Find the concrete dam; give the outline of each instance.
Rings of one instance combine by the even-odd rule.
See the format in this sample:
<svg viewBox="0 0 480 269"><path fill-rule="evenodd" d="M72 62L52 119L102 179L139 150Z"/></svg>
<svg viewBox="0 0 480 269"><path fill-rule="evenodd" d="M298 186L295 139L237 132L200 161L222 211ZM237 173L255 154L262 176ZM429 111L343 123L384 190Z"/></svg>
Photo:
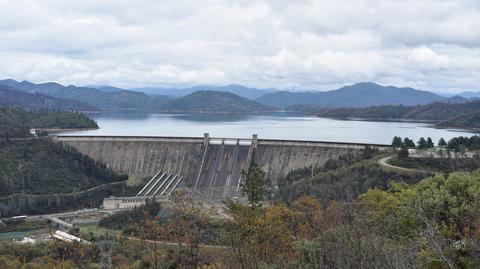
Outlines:
<svg viewBox="0 0 480 269"><path fill-rule="evenodd" d="M136 137L114 136L58 136L53 139L71 146L94 159L105 164L114 171L127 174L134 177L151 178L137 196L152 196L167 195L173 191L177 186L186 187L192 190L202 199L213 200L239 196L242 172L247 170L252 158L257 162L265 173L266 178L270 179L274 184L292 170L312 166L321 166L329 159L336 159L340 156L347 154L359 154L368 147L383 150L390 149L388 145L302 141L258 139L255 134L249 139L227 138L212 138L207 134L202 137Z"/></svg>

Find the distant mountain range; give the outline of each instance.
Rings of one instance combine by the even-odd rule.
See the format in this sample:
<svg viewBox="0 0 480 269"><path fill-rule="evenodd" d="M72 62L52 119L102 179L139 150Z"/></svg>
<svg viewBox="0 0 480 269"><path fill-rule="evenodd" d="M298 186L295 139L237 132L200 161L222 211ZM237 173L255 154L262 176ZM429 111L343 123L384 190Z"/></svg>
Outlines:
<svg viewBox="0 0 480 269"><path fill-rule="evenodd" d="M72 86L74 85L66 86L53 82L43 83L33 83L26 81L18 82L11 79L0 80L0 85L8 86L12 88L30 93L40 93L59 98L66 99L76 100L104 110L113 109L134 109L155 110L158 105L167 101L169 98L162 96L150 96L144 93L120 89L113 91L108 91L92 88Z"/></svg>
<svg viewBox="0 0 480 269"><path fill-rule="evenodd" d="M0 80L0 85L4 90L0 95L0 104L20 106L27 108L38 108L91 111L100 110L131 109L153 111L211 112L232 113L253 113L278 110L275 108L263 105L251 100L229 92L198 90L185 96L179 97L173 99L162 95L148 95L144 93L108 86L92 86L86 87L66 86L56 83L33 83L26 81L18 82L14 80ZM231 91L245 89L245 93L253 97L262 94L255 89L251 89L241 86L231 85L219 88Z"/></svg>
<svg viewBox="0 0 480 269"><path fill-rule="evenodd" d="M95 107L85 103L79 101L73 100L63 99L54 97L41 93L29 93L20 91L8 86L0 85L0 105L9 106L15 106L30 109L36 110L41 109L47 109L64 110L88 112L99 111L99 109Z"/></svg>
<svg viewBox="0 0 480 269"><path fill-rule="evenodd" d="M0 85L7 86L14 90L32 94L40 94L38 103L26 96L21 97L33 107L44 106L55 103L58 108L59 104L64 101L65 109L81 106L106 110L128 109L154 111L195 111L228 112L239 113L243 111L249 112L270 111L280 109L303 111L325 108L356 108L387 105L398 105L413 106L434 103L432 102L462 103L470 100L461 96L444 97L431 92L418 90L411 88L402 88L391 86L384 86L370 82L358 83L340 88L336 90L320 92L297 92L279 91L275 89L265 89L249 88L241 85L233 84L222 86L198 86L187 88L148 88L124 89L106 85L94 85L82 87L72 86L65 86L54 82L40 83L33 83L26 81L19 82L11 79L0 80Z"/></svg>
<svg viewBox="0 0 480 269"><path fill-rule="evenodd" d="M283 91L266 94L255 99L257 101L263 104L283 108L298 105L315 105L321 107L328 107L332 108L339 107L348 107L352 108L385 105L397 105L401 104L410 106L448 100L448 98L426 91L417 90L412 88L400 88L392 86L383 86L373 83L368 82L366 83L357 83L350 86L346 86L336 90L321 92L289 92Z"/></svg>
<svg viewBox="0 0 480 269"><path fill-rule="evenodd" d="M249 99L254 99L266 94L271 93L278 91L277 89L263 89L251 88L236 84L232 84L224 86L211 86L201 85L188 88L171 88L153 87L135 88L130 90L142 92L152 95L162 95L174 97L180 97L188 95L197 91L212 91L233 93L233 94Z"/></svg>
<svg viewBox="0 0 480 269"><path fill-rule="evenodd" d="M200 90L183 97L172 100L160 106L160 109L164 111L200 112L219 112L242 113L255 113L279 110L277 108L265 106L256 102L234 94L229 92L207 91Z"/></svg>
<svg viewBox="0 0 480 269"><path fill-rule="evenodd" d="M466 92L462 92L456 95L469 99L479 99L480 97L480 92L464 91Z"/></svg>

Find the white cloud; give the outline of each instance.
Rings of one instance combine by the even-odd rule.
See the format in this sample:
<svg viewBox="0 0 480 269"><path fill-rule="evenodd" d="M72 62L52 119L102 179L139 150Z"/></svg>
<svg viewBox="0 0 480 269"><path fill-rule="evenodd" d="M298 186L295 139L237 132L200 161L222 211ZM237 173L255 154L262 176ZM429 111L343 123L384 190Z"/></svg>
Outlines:
<svg viewBox="0 0 480 269"><path fill-rule="evenodd" d="M408 60L412 62L416 67L420 69L433 70L443 68L448 68L450 61L448 57L444 55L441 55L435 52L430 48L423 46L411 49L409 52Z"/></svg>
<svg viewBox="0 0 480 269"><path fill-rule="evenodd" d="M480 2L475 0L411 0L291 1L269 0L262 1L190 0L167 1L145 0L133 1L121 0L91 1L16 0L0 0L0 77L44 81L57 81L68 84L106 83L121 86L215 84L240 83L260 87L330 89L343 84L366 80L438 91L480 90L480 12Z"/></svg>

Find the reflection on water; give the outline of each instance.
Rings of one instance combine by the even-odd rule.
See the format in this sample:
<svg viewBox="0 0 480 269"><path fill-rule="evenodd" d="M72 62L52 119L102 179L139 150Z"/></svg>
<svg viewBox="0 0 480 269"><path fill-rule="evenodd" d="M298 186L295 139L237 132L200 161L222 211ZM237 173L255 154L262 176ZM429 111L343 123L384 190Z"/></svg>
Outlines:
<svg viewBox="0 0 480 269"><path fill-rule="evenodd" d="M257 114L245 114L223 113L151 113L135 110L113 110L111 111L103 111L99 114L86 114L89 116L98 120L112 119L117 120L144 120L148 118L173 118L177 120L200 122L235 122L242 121L260 116ZM275 118L281 117L290 118L304 116L303 114L290 112L274 112L270 113L263 113L262 116L271 116ZM303 118L298 118L296 119L300 120Z"/></svg>
<svg viewBox="0 0 480 269"><path fill-rule="evenodd" d="M252 116L253 115L237 114L218 114L196 113L190 113L188 114L179 114L171 115L160 114L160 115L165 117L165 116L174 118L178 120L198 122L236 122L246 120Z"/></svg>
<svg viewBox="0 0 480 269"><path fill-rule="evenodd" d="M151 114L139 111L107 111L92 116L98 123L101 129L77 132L66 132L62 134L75 135L107 135L130 136L174 136L189 137L193 136L200 137L206 132L210 133L212 137L224 137L247 138L256 133L260 138L298 140L328 141L389 144L393 136L408 137L416 141L422 136L426 137L430 136L435 142L440 138L449 139L456 136L469 136L473 133L460 130L431 129L431 125L423 123L352 121L348 121L311 117L296 113L235 114L178 113L174 114L162 113Z"/></svg>

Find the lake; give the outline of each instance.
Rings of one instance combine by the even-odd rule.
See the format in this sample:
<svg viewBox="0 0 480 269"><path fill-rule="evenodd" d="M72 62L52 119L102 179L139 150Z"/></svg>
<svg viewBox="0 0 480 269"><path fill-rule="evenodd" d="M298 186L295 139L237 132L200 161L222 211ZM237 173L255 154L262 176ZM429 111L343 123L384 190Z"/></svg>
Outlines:
<svg viewBox="0 0 480 269"><path fill-rule="evenodd" d="M431 124L421 123L365 121L349 121L321 118L292 113L283 112L263 114L242 115L236 114L187 114L148 113L137 111L109 111L91 116L99 123L100 129L83 131L65 132L59 134L66 135L133 136L162 136L201 137L206 131L213 137L250 138L252 134L257 133L259 138L270 139L303 140L390 144L393 136L408 137L416 141L421 137L431 137L435 143L442 137L447 140L456 136L470 136L474 134L465 130L438 129L432 128Z"/></svg>

